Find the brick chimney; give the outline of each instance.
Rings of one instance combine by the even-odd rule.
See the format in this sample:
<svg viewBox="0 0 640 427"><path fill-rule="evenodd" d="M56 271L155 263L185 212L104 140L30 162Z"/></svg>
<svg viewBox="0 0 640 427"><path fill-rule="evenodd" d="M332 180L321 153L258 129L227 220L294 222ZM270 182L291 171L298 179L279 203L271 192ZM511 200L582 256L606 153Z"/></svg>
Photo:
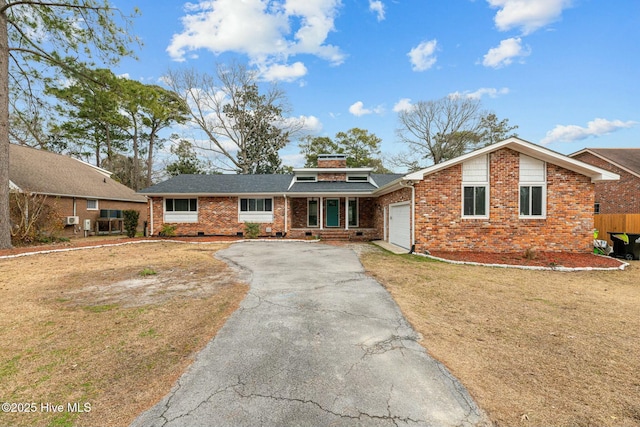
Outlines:
<svg viewBox="0 0 640 427"><path fill-rule="evenodd" d="M317 167L330 169L331 168L346 168L346 155L340 154L320 154L318 156ZM339 181L343 182L346 181L346 173L333 173L326 171L328 172L322 172L318 174L318 181Z"/></svg>
<svg viewBox="0 0 640 427"><path fill-rule="evenodd" d="M347 168L346 159L346 155L342 154L318 154L317 167L320 168Z"/></svg>

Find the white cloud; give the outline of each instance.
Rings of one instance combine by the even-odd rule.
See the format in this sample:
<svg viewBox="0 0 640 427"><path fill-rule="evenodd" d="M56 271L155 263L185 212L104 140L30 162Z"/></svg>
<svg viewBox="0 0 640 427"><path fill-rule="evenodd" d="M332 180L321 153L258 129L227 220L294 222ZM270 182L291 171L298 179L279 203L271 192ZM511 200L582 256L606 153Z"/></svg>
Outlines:
<svg viewBox="0 0 640 427"><path fill-rule="evenodd" d="M624 122L620 120L615 120L611 121L606 119L597 118L587 123L587 127L582 127L575 125L558 125L552 130L546 133L546 137L542 139L541 144L547 144L559 141L571 142L585 139L589 137L595 137L610 133L625 128L629 128L634 126L638 123L634 121L628 121Z"/></svg>
<svg viewBox="0 0 640 427"><path fill-rule="evenodd" d="M341 4L340 0L286 0L282 2L274 2L261 0L201 0L196 3L186 3L185 8L185 16L182 17L183 31L174 35L166 50L174 61L184 61L188 53L202 49L208 50L217 55L223 52L235 52L248 55L251 64L264 68L269 68L279 63L283 68L274 70L274 77L284 73L288 79L301 74L303 64L286 65L289 57L299 54L307 54L314 55L337 65L344 61L345 56L338 47L325 43L330 32L334 31L334 20Z"/></svg>
<svg viewBox="0 0 640 427"><path fill-rule="evenodd" d="M377 14L377 19L379 22L385 19L385 7L382 1L380 0L369 0L369 10Z"/></svg>
<svg viewBox="0 0 640 427"><path fill-rule="evenodd" d="M435 64L437 59L435 55L437 45L437 41L435 38L434 40L422 42L408 53L413 71L424 71L429 69Z"/></svg>
<svg viewBox="0 0 640 427"><path fill-rule="evenodd" d="M509 93L509 89L507 88L495 89L497 88L481 88L473 92L466 91L464 92L456 92L449 94L449 97L456 98L464 97L472 99L480 99L485 95L491 98L495 98L501 95L505 95Z"/></svg>
<svg viewBox="0 0 640 427"><path fill-rule="evenodd" d="M513 58L529 56L531 50L522 48L522 42L521 38L510 38L501 41L499 46L490 49L483 59L483 65L487 67L500 68L509 65L513 62Z"/></svg>
<svg viewBox="0 0 640 427"><path fill-rule="evenodd" d="M279 64L268 66L261 70L260 77L268 81L284 81L291 82L307 74L307 67L301 62L297 62L291 65Z"/></svg>
<svg viewBox="0 0 640 427"><path fill-rule="evenodd" d="M409 98L402 98L394 105L393 110L394 112L409 111L413 109L413 105L411 103L411 99Z"/></svg>
<svg viewBox="0 0 640 427"><path fill-rule="evenodd" d="M382 106L378 106L372 109L363 108L365 107L362 101L357 101L349 107L349 112L354 115L359 117L364 115L373 114L381 114L384 112L384 108Z"/></svg>
<svg viewBox="0 0 640 427"><path fill-rule="evenodd" d="M559 19L564 9L571 6L571 0L487 0L490 6L499 9L494 19L495 24L500 31L505 31L515 28L520 28L524 36Z"/></svg>

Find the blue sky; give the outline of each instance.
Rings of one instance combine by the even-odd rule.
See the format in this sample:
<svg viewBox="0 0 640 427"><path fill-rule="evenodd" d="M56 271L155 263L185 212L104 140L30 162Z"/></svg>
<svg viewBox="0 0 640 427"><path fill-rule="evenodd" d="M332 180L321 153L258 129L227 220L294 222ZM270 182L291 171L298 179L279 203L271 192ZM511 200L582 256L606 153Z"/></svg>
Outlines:
<svg viewBox="0 0 640 427"><path fill-rule="evenodd" d="M239 59L260 71L263 79L277 82L288 95L294 117L305 119L310 134L333 137L337 133L357 126L381 137L383 155L391 156L404 148L396 138L397 111L419 101L433 100L454 94L480 98L484 108L495 112L500 119L508 118L521 138L566 154L588 147L640 147L640 1L634 0L414 0L216 0L186 2L174 0L112 0L113 4L128 12L134 3L141 11L133 30L145 43L137 52L139 60L126 59L113 71L147 83L158 83L169 68L190 67L213 72L216 63ZM282 154L286 164L301 166L295 141Z"/></svg>

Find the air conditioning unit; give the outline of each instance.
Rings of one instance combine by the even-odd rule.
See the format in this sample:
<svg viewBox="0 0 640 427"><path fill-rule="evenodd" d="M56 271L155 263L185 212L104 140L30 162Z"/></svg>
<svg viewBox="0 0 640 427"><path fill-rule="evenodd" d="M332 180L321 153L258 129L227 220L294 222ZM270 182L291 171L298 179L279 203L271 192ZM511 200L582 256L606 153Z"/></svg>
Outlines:
<svg viewBox="0 0 640 427"><path fill-rule="evenodd" d="M67 216L65 220L65 225L78 225L79 223L79 217L77 216Z"/></svg>

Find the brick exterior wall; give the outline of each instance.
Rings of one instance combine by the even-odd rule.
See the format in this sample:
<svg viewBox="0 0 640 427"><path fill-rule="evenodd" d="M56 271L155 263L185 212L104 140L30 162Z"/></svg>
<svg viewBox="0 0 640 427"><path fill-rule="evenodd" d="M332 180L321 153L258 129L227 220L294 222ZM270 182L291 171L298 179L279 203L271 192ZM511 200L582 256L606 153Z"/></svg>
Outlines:
<svg viewBox="0 0 640 427"><path fill-rule="evenodd" d="M318 181L345 182L347 178L346 177L346 173L318 173L317 179Z"/></svg>
<svg viewBox="0 0 640 427"><path fill-rule="evenodd" d="M178 236L196 236L200 233L207 235L235 236L245 230L245 223L239 221L239 211L238 197L198 197L198 223L171 223L177 227L175 231ZM260 235L266 237L275 236L278 231L284 233L285 229L284 222L285 202L283 197L273 197L273 222L267 223L260 223ZM154 196L152 200L153 210L153 235L158 235L164 223L164 198ZM271 227L271 231L266 230Z"/></svg>
<svg viewBox="0 0 640 427"><path fill-rule="evenodd" d="M547 164L547 182L546 219L519 219L519 153L509 149L502 149L490 154L490 194L488 219L463 219L461 214L462 208L462 165L458 164L446 169L429 175L416 184L416 252L422 253L428 250L453 251L519 252L531 248L537 250L579 252L589 252L592 246L594 186L588 177L573 172L551 164Z"/></svg>
<svg viewBox="0 0 640 427"><path fill-rule="evenodd" d="M595 183L595 203L600 203L600 214L640 214L640 177L619 168L607 161L590 153L585 152L573 158L620 175L620 181L608 181Z"/></svg>
<svg viewBox="0 0 640 427"><path fill-rule="evenodd" d="M389 220L389 211L388 206L391 204L408 201L411 201L411 188L403 188L379 197L376 202L376 207L374 211L374 226L379 232L380 239L388 241L388 229L385 235L384 226L386 222L388 228ZM385 206L387 208L385 216Z"/></svg>

